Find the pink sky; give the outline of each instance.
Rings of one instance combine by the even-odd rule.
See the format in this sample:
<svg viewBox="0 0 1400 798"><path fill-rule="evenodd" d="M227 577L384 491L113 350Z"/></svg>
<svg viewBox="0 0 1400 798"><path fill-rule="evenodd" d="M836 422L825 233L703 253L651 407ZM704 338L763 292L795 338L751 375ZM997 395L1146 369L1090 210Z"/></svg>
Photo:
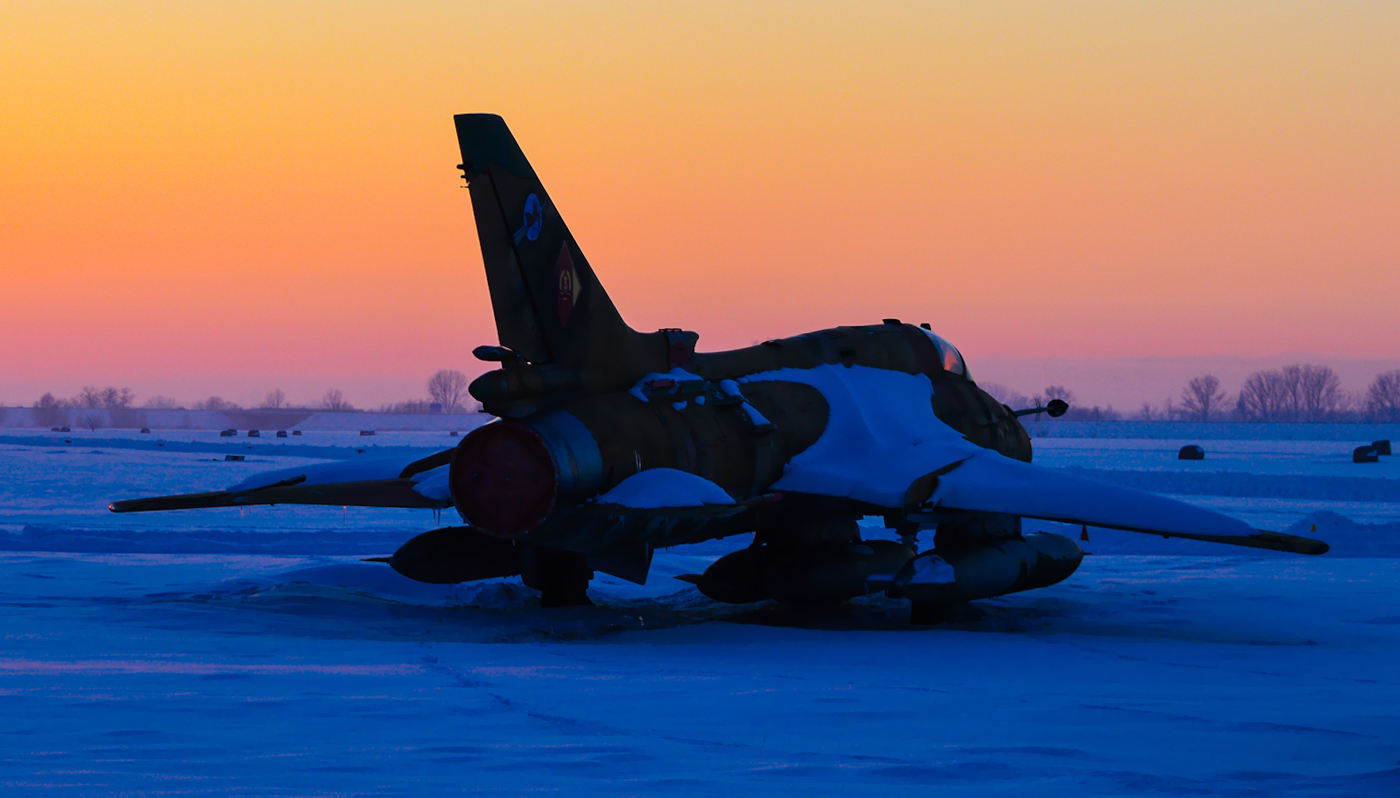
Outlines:
<svg viewBox="0 0 1400 798"><path fill-rule="evenodd" d="M0 33L0 311L0 403L27 404L45 389L68 395L84 384L116 384L193 401L215 392L248 405L275 386L303 402L336 385L360 406L415 397L436 368L480 369L468 352L495 339L466 193L460 190L451 114L481 110L505 115L626 319L640 330L677 325L700 331L702 348L725 348L817 328L898 318L931 323L976 365L1020 358L1298 358L1400 363L1400 7L1393 4L1183 3L749 4L523 4L402 9L396 4L245 3L222 6L131 2L92 7L18 2Z"/></svg>

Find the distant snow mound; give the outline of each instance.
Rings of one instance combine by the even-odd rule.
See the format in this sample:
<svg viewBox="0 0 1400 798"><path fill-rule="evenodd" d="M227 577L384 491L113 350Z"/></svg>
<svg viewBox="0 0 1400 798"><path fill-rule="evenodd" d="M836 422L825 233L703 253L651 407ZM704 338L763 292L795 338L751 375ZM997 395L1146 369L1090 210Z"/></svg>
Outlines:
<svg viewBox="0 0 1400 798"><path fill-rule="evenodd" d="M1331 546L1328 556L1351 557L1400 557L1400 523L1368 524L1356 523L1332 511L1317 511L1286 529L1285 533L1324 540Z"/></svg>
<svg viewBox="0 0 1400 798"><path fill-rule="evenodd" d="M599 504L611 504L638 509L654 509L666 507L698 507L708 504L734 504L734 499L720 486L697 475L669 468L655 468L642 471L623 480L611 490L597 498Z"/></svg>

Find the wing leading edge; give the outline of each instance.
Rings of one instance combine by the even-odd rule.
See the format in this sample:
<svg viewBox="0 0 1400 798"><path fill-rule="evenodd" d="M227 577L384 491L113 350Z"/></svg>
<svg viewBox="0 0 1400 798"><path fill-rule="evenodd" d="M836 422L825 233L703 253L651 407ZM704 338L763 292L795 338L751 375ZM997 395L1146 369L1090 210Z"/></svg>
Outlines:
<svg viewBox="0 0 1400 798"><path fill-rule="evenodd" d="M1329 549L1327 542L1255 529L1232 517L1144 491L1117 486L1022 462L988 451L967 458L939 475L928 504L935 511L962 511L1000 513L1045 520L1311 555L1325 554Z"/></svg>

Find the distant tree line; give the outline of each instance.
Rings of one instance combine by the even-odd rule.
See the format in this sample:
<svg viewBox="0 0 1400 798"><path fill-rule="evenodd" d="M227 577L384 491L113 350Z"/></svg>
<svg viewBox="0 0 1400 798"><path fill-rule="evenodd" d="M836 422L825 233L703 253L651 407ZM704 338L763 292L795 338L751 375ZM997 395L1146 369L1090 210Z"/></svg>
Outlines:
<svg viewBox="0 0 1400 798"><path fill-rule="evenodd" d="M1400 422L1400 369L1379 374L1365 391L1356 393L1345 390L1337 374L1330 367L1306 364L1295 364L1280 368L1256 371L1246 378L1237 394L1232 396L1223 389L1218 378L1210 374L1191 379L1178 396L1166 398L1160 405L1145 402L1138 412L1130 416L1133 420L1160 421L1174 420L1202 422ZM1063 419L1081 421L1102 421L1121 420L1124 416L1111 407L1075 407L1073 392L1062 386L1050 386L1039 393L1028 397L994 382L980 386L1000 402L1015 409L1043 406L1053 399L1063 399L1072 406ZM1031 424L1040 420L1032 416Z"/></svg>
<svg viewBox="0 0 1400 798"><path fill-rule="evenodd" d="M1400 422L1400 369L1378 374L1366 391L1357 393L1342 388L1340 377L1330 367L1310 364L1293 364L1281 368L1256 371L1245 379L1238 393L1232 397L1223 390L1217 378L1208 374L1192 379L1182 391L1179 405L1173 407L1169 401L1162 406L1161 417L1203 422L1218 421L1282 422Z"/></svg>
<svg viewBox="0 0 1400 798"><path fill-rule="evenodd" d="M42 426L63 426L71 424L94 429L105 425L104 415L93 411L104 408L111 425L121 427L145 426L145 410L185 410L210 411L241 410L243 406L216 395L192 403L187 407L172 397L153 395L136 408L136 394L128 388L85 386L71 398L61 398L48 391L32 404L35 423ZM469 401L467 376L460 371L444 369L434 374L427 382L428 397L381 405L374 411L385 413L470 413L466 405ZM290 402L282 389L276 388L267 393L257 409L280 410L319 410L335 412L363 412L355 407L338 388L329 388L316 403L299 405ZM479 404L470 401L473 410L479 410Z"/></svg>
<svg viewBox="0 0 1400 798"><path fill-rule="evenodd" d="M1294 364L1279 368L1256 371L1245 379L1238 393L1232 396L1223 389L1215 376L1208 374L1190 380L1176 399L1169 397L1159 406L1146 403L1136 418L1144 420L1183 420L1201 422L1231 421L1254 422L1400 422L1400 369L1379 374L1364 392L1351 392L1343 388L1339 377L1331 367L1308 364Z"/></svg>

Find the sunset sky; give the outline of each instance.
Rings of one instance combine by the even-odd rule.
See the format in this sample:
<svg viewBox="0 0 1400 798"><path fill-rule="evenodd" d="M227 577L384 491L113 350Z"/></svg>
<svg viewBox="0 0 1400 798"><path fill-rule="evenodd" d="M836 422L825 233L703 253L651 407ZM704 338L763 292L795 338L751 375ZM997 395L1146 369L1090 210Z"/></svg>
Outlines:
<svg viewBox="0 0 1400 798"><path fill-rule="evenodd" d="M609 3L7 2L0 16L0 404L29 404L46 389L67 396L85 384L117 384L190 402L216 393L249 406L274 386L305 402L336 385L358 406L423 396L426 377L442 367L481 372L469 350L496 339L451 120L454 112L497 112L506 118L624 317L639 330L677 325L700 332L702 350L887 317L929 322L976 366L1010 358L1306 357L1400 363L1400 3Z"/></svg>

